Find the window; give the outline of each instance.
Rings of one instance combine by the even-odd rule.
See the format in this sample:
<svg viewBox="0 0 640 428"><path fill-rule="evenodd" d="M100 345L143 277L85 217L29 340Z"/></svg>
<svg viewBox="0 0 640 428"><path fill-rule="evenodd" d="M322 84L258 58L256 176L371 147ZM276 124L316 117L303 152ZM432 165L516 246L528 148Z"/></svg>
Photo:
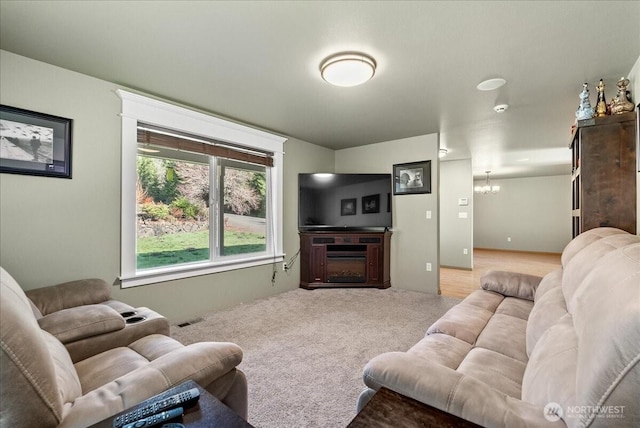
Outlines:
<svg viewBox="0 0 640 428"><path fill-rule="evenodd" d="M123 102L122 153L122 229L121 274L122 287L127 287L282 261L282 147L284 138L169 104L124 91L117 91Z"/></svg>

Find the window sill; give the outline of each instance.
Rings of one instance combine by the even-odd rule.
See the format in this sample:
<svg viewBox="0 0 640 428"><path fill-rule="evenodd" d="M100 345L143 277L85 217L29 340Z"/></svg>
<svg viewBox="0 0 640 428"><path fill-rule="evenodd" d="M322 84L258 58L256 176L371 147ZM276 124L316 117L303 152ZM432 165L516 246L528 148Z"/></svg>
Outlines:
<svg viewBox="0 0 640 428"><path fill-rule="evenodd" d="M162 268L144 270L132 275L124 275L120 276L121 288L127 288L170 281L240 269L272 264L284 261L284 254L275 256L267 255L239 260L235 260L216 262L209 262Z"/></svg>

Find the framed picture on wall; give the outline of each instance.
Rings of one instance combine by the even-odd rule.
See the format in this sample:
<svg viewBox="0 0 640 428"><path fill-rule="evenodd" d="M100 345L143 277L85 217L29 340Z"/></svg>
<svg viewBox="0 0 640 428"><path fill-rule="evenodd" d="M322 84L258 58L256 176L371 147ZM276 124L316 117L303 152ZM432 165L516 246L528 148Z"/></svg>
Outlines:
<svg viewBox="0 0 640 428"><path fill-rule="evenodd" d="M393 195L418 194L431 193L431 160L417 162L398 164L393 165L394 185Z"/></svg>
<svg viewBox="0 0 640 428"><path fill-rule="evenodd" d="M7 173L66 178L71 178L71 152L72 120L65 118L3 105L0 105L0 172Z"/></svg>
<svg viewBox="0 0 640 428"><path fill-rule="evenodd" d="M356 198L352 198L348 199L342 199L341 202L341 216L351 215L355 215L356 213L356 202L357 204Z"/></svg>
<svg viewBox="0 0 640 428"><path fill-rule="evenodd" d="M371 195L362 197L362 210L363 214L380 213L380 194Z"/></svg>

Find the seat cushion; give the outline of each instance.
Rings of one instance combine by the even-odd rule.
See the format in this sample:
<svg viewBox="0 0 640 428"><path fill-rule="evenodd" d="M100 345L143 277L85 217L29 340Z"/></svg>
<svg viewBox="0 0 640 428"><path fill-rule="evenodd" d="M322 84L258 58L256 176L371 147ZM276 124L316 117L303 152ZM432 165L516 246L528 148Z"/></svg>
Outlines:
<svg viewBox="0 0 640 428"><path fill-rule="evenodd" d="M106 384L138 368L146 365L150 362L176 349L185 348L177 341L169 337L160 335L152 335L143 338L126 347L118 347L98 354L76 363L75 367L82 386L82 392L85 394Z"/></svg>
<svg viewBox="0 0 640 428"><path fill-rule="evenodd" d="M504 296L491 291L481 290L477 290L467 297L459 304L453 307L431 326L427 331L427 335L438 333L447 334L458 338L465 341L470 344L474 344L478 337L494 314L495 310L504 299Z"/></svg>
<svg viewBox="0 0 640 428"><path fill-rule="evenodd" d="M513 398L520 398L521 394L522 379L527 364L497 352L483 348L475 347L469 352L456 371L477 379Z"/></svg>

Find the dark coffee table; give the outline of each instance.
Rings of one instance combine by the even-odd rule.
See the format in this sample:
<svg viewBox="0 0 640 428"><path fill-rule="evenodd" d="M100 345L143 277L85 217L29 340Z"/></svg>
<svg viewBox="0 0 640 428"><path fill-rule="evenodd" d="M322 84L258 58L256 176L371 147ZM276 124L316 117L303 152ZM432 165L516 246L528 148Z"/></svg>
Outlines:
<svg viewBox="0 0 640 428"><path fill-rule="evenodd" d="M392 427L415 428L445 427L454 428L481 428L480 426L451 414L445 412L385 388L380 388L362 410L349 424L347 428L388 428Z"/></svg>
<svg viewBox="0 0 640 428"><path fill-rule="evenodd" d="M102 421L90 428L112 428L113 419L122 414L139 408L157 399L165 398L178 393L194 388L198 388L200 395L197 405L185 410L183 417L171 422L178 422L183 424L189 428L212 428L216 427L227 428L255 428L217 399L193 381L187 381L141 403Z"/></svg>

